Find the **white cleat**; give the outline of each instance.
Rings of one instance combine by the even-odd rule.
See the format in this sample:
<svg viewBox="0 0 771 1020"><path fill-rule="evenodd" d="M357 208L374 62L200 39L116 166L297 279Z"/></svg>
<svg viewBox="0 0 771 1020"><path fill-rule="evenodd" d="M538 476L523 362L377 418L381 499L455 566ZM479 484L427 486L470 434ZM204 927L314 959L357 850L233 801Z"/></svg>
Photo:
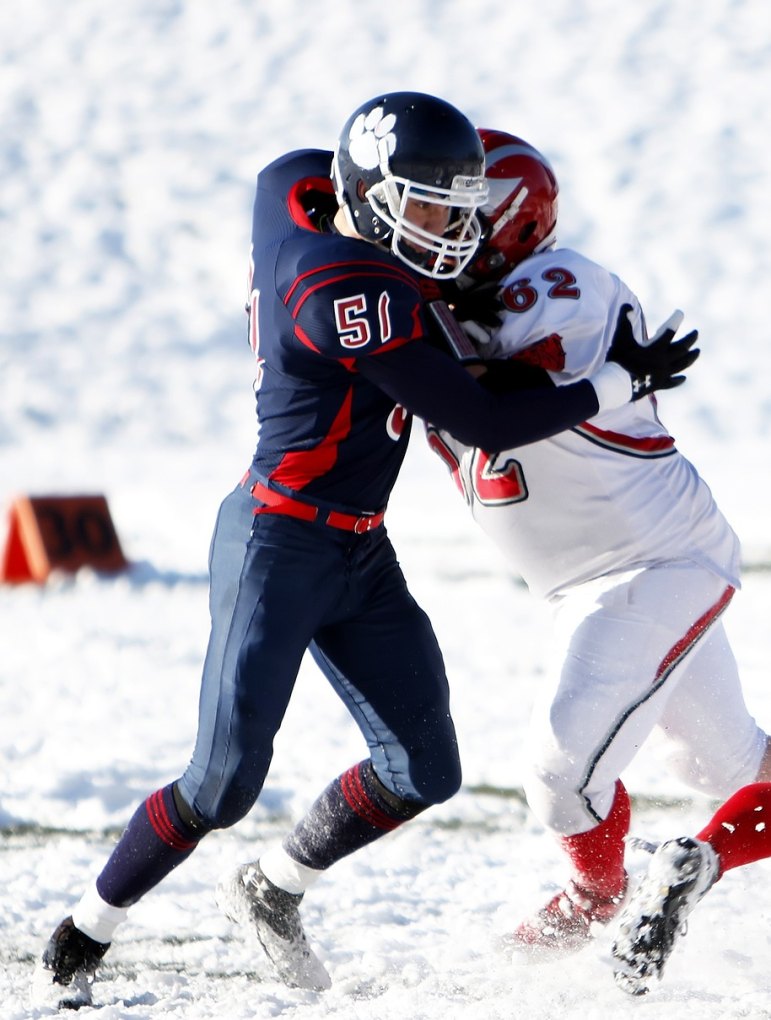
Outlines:
<svg viewBox="0 0 771 1020"><path fill-rule="evenodd" d="M618 986L630 995L642 995L648 992L652 977L660 979L678 936L684 933L686 918L719 877L718 857L710 844L688 837L682 837L663 843L654 853L647 873L642 879L619 917L617 933L612 948L615 968L614 977Z"/></svg>
<svg viewBox="0 0 771 1020"><path fill-rule="evenodd" d="M280 979L288 986L318 991L322 991L331 987L331 978L323 965L310 947L302 925L298 908L303 895L290 893L269 882L257 863L241 866L219 883L216 894L218 906L234 922L242 925L255 934Z"/></svg>

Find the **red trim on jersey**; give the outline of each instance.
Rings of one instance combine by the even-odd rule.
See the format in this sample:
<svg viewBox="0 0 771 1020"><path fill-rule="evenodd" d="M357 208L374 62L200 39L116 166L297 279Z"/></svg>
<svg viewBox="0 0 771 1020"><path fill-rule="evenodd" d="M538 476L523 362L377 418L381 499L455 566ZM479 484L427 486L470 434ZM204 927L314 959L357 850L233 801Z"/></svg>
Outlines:
<svg viewBox="0 0 771 1020"><path fill-rule="evenodd" d="M426 436L429 447L437 454L447 467L455 485L465 500L467 495L460 469L460 462L454 452L446 443L440 433L434 426L427 424L425 428Z"/></svg>
<svg viewBox="0 0 771 1020"><path fill-rule="evenodd" d="M423 335L422 324L420 318L420 304L417 300L412 310L413 330L411 335L392 338L382 344L376 351L367 352L374 355L393 350ZM295 321L294 333L297 338L304 346L318 354L322 353L305 331L296 321L301 307L306 298L315 290L325 286L329 281L323 281L311 288L300 298L297 306L292 314ZM348 358L339 358L339 363L351 372L354 368L354 359ZM356 273L350 275L360 277L367 274Z"/></svg>
<svg viewBox="0 0 771 1020"><path fill-rule="evenodd" d="M296 321L304 303L318 290L326 287L349 279L353 279L358 281L365 277L376 278L383 278L384 275L382 271L374 272L364 272L359 269L353 269L333 277L327 277L313 284L309 284L303 294L299 296L294 308L289 311L295 321ZM284 302L288 306L288 300Z"/></svg>
<svg viewBox="0 0 771 1020"><path fill-rule="evenodd" d="M360 277L365 275L382 276L393 276L408 284L420 294L419 284L406 270L402 270L397 264L389 265L374 261L357 261L331 263L317 267L296 277L286 294L284 298L284 304L288 306L294 295L296 289L300 286L305 284L309 278L319 274L334 271L340 271L340 275L324 281L316 287L328 282L336 282L349 276ZM304 295L300 300L304 300Z"/></svg>
<svg viewBox="0 0 771 1020"><path fill-rule="evenodd" d="M296 182L291 188L287 196L288 207L291 218L297 226L318 233L317 229L309 217L302 200L311 191L316 191L332 196L334 192L331 180L325 177L308 177Z"/></svg>
<svg viewBox="0 0 771 1020"><path fill-rule="evenodd" d="M145 805L149 821L157 836L167 845L173 849L180 851L187 851L197 846L196 841L187 840L178 832L169 816L164 800L162 790L159 790L146 799Z"/></svg>
<svg viewBox="0 0 771 1020"><path fill-rule="evenodd" d="M562 343L563 339L561 335L557 333L552 334L536 342L512 356L512 360L516 360L551 371L560 372L564 370L566 359L566 354Z"/></svg>
<svg viewBox="0 0 771 1020"><path fill-rule="evenodd" d="M297 324L295 324L295 335L302 344L318 354L322 354L320 350L313 342L304 330Z"/></svg>
<svg viewBox="0 0 771 1020"><path fill-rule="evenodd" d="M417 333L410 336L396 338L384 344L376 350L370 351L366 356L377 356L381 354L390 352L418 338L421 334L419 327ZM321 352L302 328L295 324L295 336L303 345L317 354L321 354ZM354 373L358 371L356 363L357 359L349 357L335 359L339 365L349 372Z"/></svg>
<svg viewBox="0 0 771 1020"><path fill-rule="evenodd" d="M424 331L420 318L421 296L420 286L408 273L402 272L398 266L385 266L376 262L347 262L330 264L312 270L297 277L285 296L284 303L294 320L296 337L304 346L318 354L322 353L297 321L304 303L319 290L327 286L349 279L360 280L364 277L385 279L396 277L400 282L408 282L418 294L412 310L413 327L411 335L394 337L383 343L377 352L393 350L404 343L423 335ZM321 273L326 273L332 270L340 270L336 276L328 276L309 284L299 296L293 308L289 307L299 283L307 281ZM350 364L340 359L345 368L351 370Z"/></svg>
<svg viewBox="0 0 771 1020"><path fill-rule="evenodd" d="M295 491L299 491L311 481L325 474L333 467L337 460L339 444L350 434L353 390L350 386L328 433L317 446L309 450L291 451L286 454L268 478L273 481Z"/></svg>
<svg viewBox="0 0 771 1020"><path fill-rule="evenodd" d="M644 456L660 456L673 452L675 443L674 438L668 435L651 437L635 437L612 431L599 429L585 421L573 430L577 433L607 448L621 451L631 452Z"/></svg>
<svg viewBox="0 0 771 1020"><path fill-rule="evenodd" d="M413 317L417 330L409 336L395 338L385 343L376 350L368 352L368 356L375 356L392 351L418 338L421 334L417 304ZM307 348L318 354L322 353L302 327L296 323L294 332L298 340ZM334 359L349 372L357 371L355 358L345 358Z"/></svg>
<svg viewBox="0 0 771 1020"><path fill-rule="evenodd" d="M396 442L403 434L406 426L411 417L411 413L401 405L397 404L387 419L386 429L389 436Z"/></svg>
<svg viewBox="0 0 771 1020"><path fill-rule="evenodd" d="M354 813L365 821L377 828L386 831L391 831L400 825L401 821L389 816L373 803L364 787L361 777L361 765L357 764L351 768L340 777L341 789L347 803Z"/></svg>
<svg viewBox="0 0 771 1020"><path fill-rule="evenodd" d="M417 339L418 338L414 335L396 338L384 344L376 350L372 351L369 356L375 357L392 351L400 347Z"/></svg>

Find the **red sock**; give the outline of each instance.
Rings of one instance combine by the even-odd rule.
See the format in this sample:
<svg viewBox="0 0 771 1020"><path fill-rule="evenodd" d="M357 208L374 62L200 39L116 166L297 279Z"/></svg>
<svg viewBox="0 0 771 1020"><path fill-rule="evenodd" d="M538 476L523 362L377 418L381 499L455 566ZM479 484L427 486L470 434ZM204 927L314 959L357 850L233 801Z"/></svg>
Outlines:
<svg viewBox="0 0 771 1020"><path fill-rule="evenodd" d="M624 838L629 830L631 811L629 796L622 782L617 780L614 800L608 817L598 825L586 832L561 838L561 844L569 858L575 873L575 881L582 887L604 898L619 895L625 887L626 875L624 868Z"/></svg>
<svg viewBox="0 0 771 1020"><path fill-rule="evenodd" d="M720 859L721 873L771 856L771 783L756 783L741 788L722 805L697 837L711 844Z"/></svg>

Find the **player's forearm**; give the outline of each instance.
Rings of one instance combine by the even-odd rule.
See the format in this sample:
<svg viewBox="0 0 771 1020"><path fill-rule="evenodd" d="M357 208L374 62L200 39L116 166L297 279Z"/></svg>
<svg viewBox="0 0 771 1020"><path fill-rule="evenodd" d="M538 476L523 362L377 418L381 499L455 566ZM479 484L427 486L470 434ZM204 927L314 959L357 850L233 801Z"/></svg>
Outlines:
<svg viewBox="0 0 771 1020"><path fill-rule="evenodd" d="M490 392L448 357L418 342L382 357L369 358L358 366L363 374L416 416L447 431L466 444L481 447L491 452L531 443L570 428L598 413L599 404L594 387L587 380L559 388L547 386L535 389L512 392Z"/></svg>

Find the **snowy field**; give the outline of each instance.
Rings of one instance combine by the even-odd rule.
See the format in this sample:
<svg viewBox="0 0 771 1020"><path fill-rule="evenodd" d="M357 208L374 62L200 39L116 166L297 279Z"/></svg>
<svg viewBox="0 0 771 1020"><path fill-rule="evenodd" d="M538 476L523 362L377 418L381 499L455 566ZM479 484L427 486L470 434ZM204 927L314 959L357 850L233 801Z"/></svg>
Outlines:
<svg viewBox="0 0 771 1020"><path fill-rule="evenodd" d="M744 543L745 585L726 618L754 714L771 730L769 685L771 361L765 280L771 275L771 113L771 31L764 5L736 0L621 5L609 0L512 5L456 0L337 0L323 9L295 0L273 5L236 0L129 0L118 6L97 1L9 0L0 9L0 501L7 506L17 493L105 492L132 570L117 577L57 577L44 587L0 587L0 1019L33 1020L53 1014L28 1005L29 974L47 936L99 869L138 801L182 772L193 746L199 673L208 632L206 558L215 509L248 464L254 443L252 366L242 310L254 175L263 163L291 147L331 145L348 112L379 91L414 87L455 101L477 123L520 133L548 154L561 180L561 240L614 269L638 294L653 325L678 306L701 332L702 355L686 387L661 399L662 417L710 485ZM216 909L212 892L220 873L278 839L329 780L364 755L359 734L309 661L303 668L262 799L239 827L207 838L193 857L139 904L117 937L95 990L98 1020L318 1020L509 1020L617 1020L751 1020L771 1016L771 863L729 873L699 908L660 985L641 1001L627 998L613 986L606 940L557 965L515 969L501 956L495 940L556 889L564 876L561 856L522 806L519 757L534 693L544 673L549 635L546 615L473 526L417 430L387 521L413 592L433 619L447 662L464 767L462 793L341 864L306 896L306 926L335 983L324 995L289 990L273 981L260 955ZM669 779L652 743L624 777L635 801L634 834L657 840L699 828L712 809ZM630 854L633 873L646 862Z"/></svg>

